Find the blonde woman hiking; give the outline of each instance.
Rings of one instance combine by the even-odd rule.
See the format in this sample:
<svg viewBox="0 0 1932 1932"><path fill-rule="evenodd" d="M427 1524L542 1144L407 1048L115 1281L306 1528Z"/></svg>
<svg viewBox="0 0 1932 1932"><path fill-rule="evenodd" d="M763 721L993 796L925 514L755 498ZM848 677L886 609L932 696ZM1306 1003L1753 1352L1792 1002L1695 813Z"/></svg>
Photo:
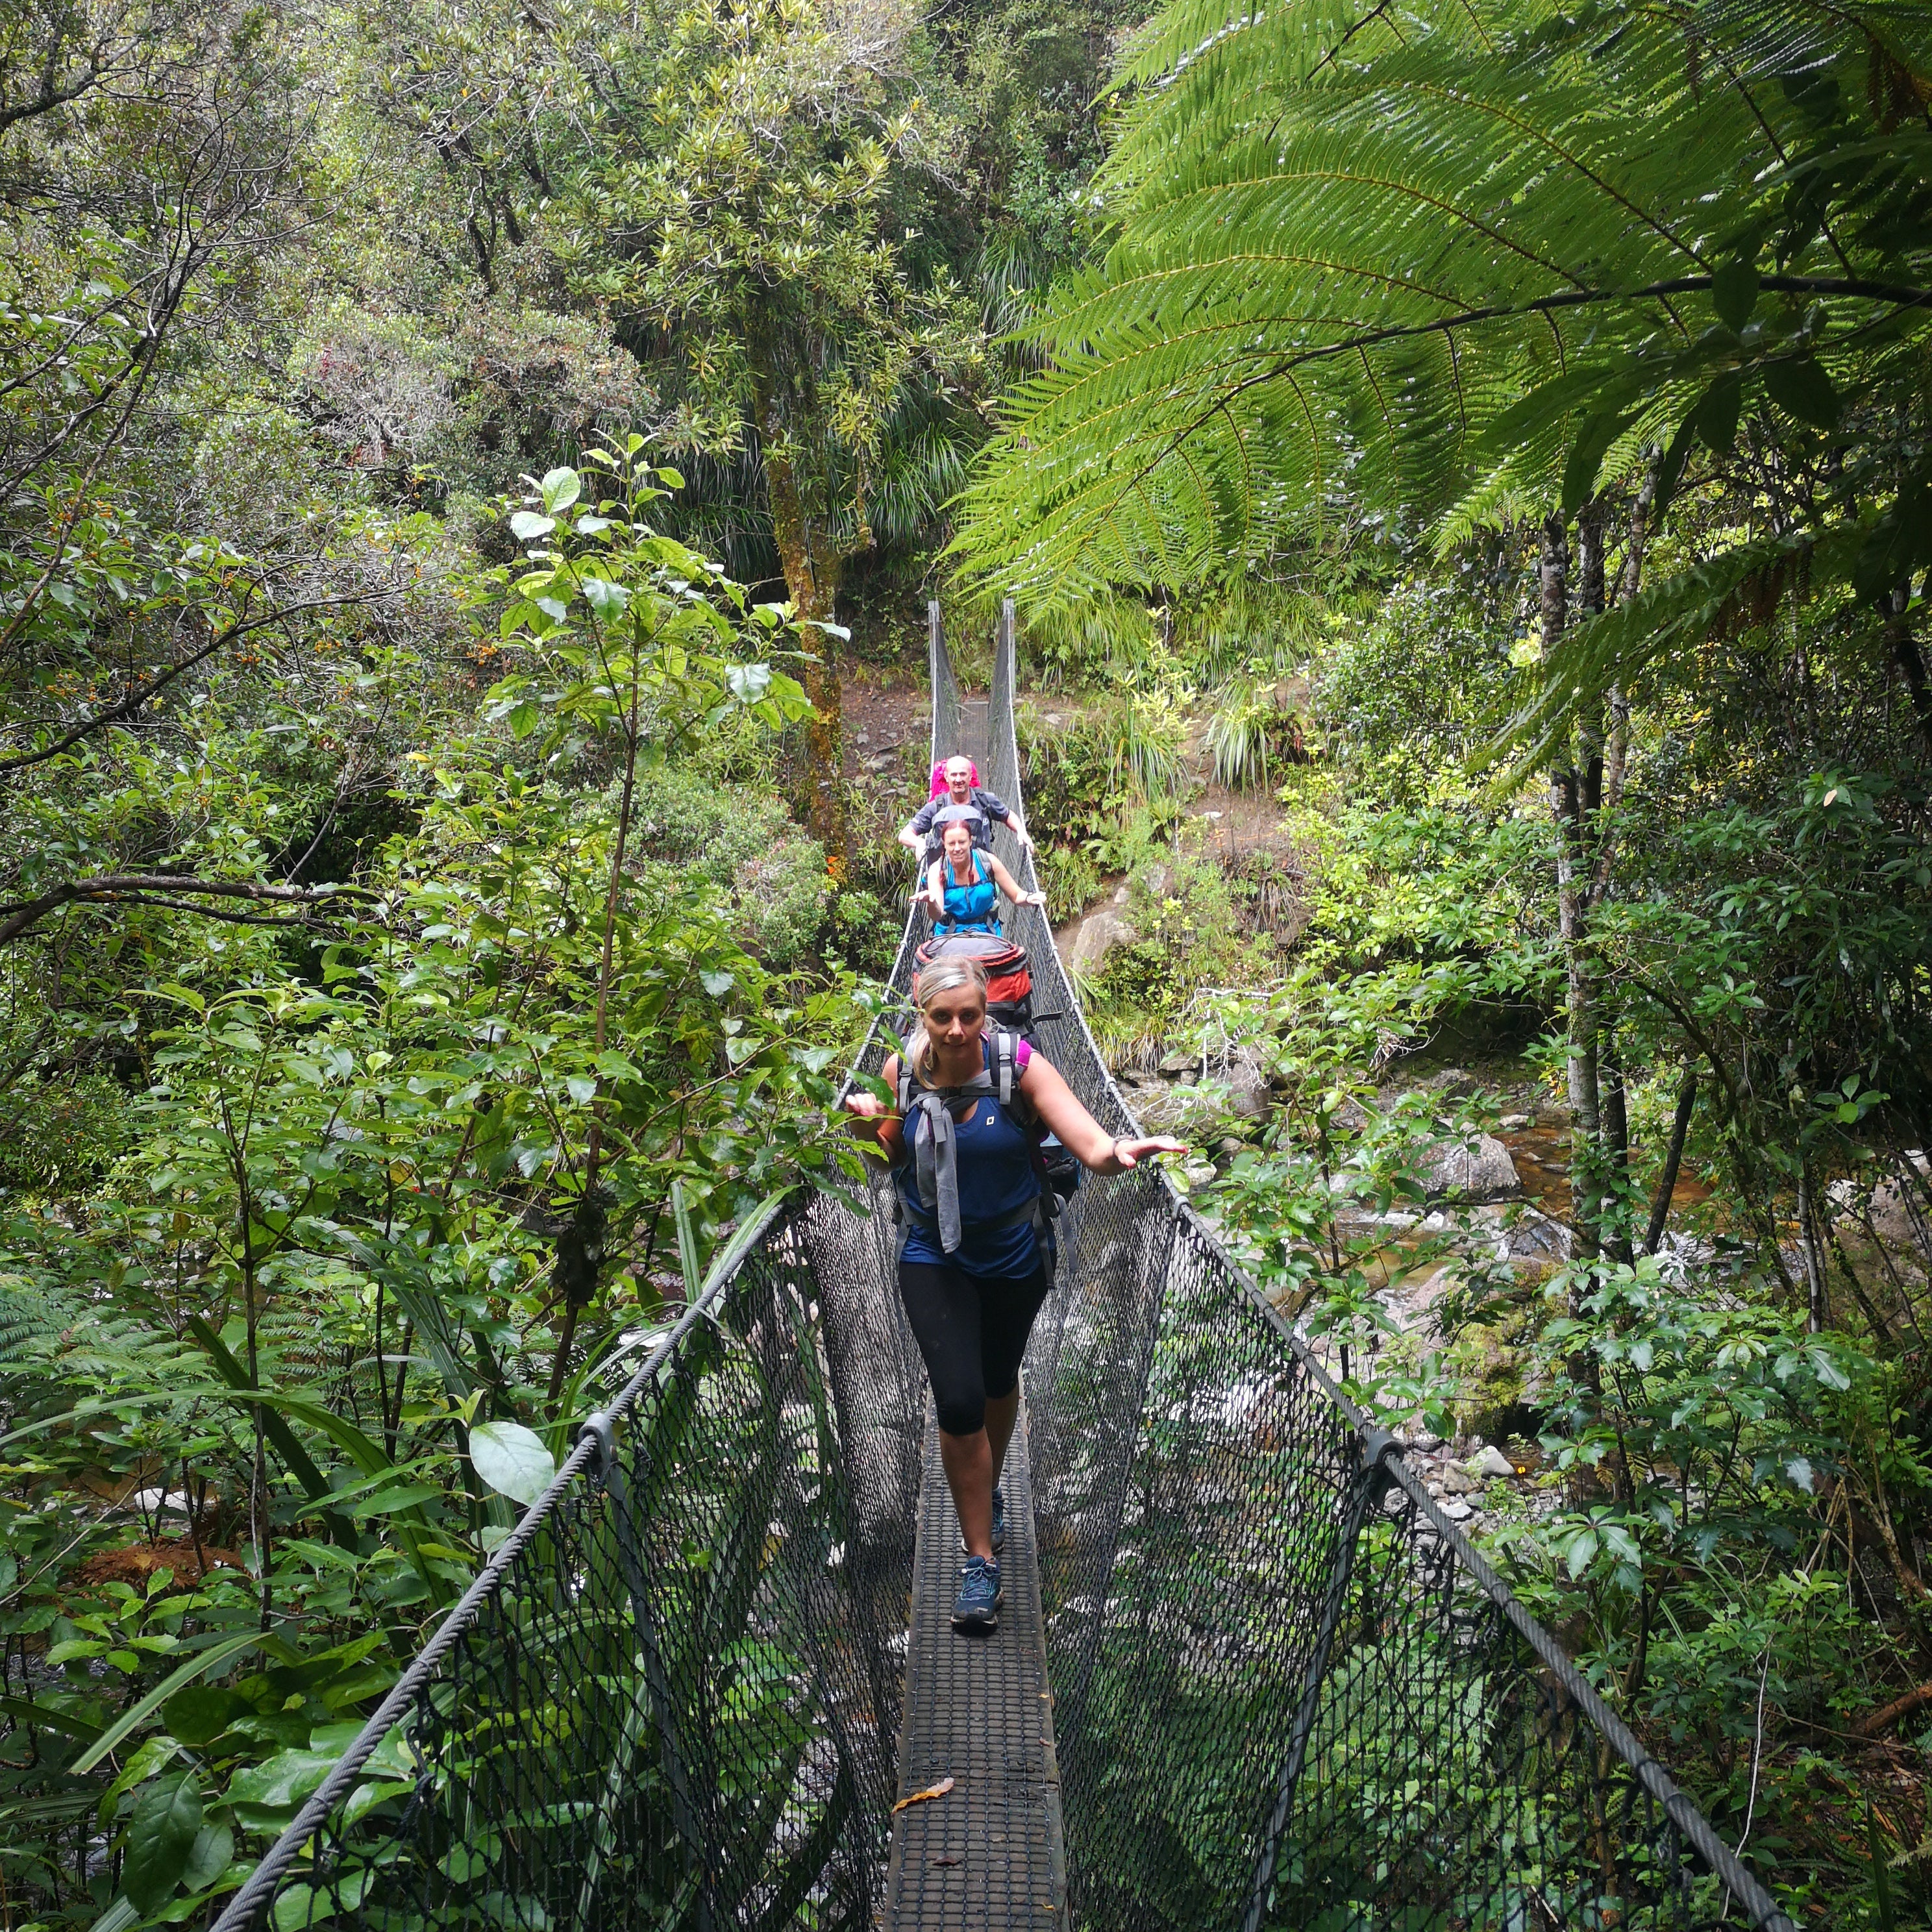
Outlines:
<svg viewBox="0 0 1932 1932"><path fill-rule="evenodd" d="M928 1371L939 1424L942 1460L968 1553L952 1618L956 1629L992 1632L997 1626L1004 1520L999 1478L1018 1413L1018 1372L1032 1325L1048 1292L1054 1252L1039 1141L1050 1132L1088 1168L1101 1175L1127 1172L1152 1154L1185 1152L1184 1144L1168 1138L1114 1138L1104 1132L1049 1062L1018 1036L987 1025L986 976L976 959L945 956L920 969L913 993L920 1018L903 1066L895 1055L882 1070L896 1105L868 1093L849 1095L845 1103L895 1168L901 1221L898 1288Z"/></svg>

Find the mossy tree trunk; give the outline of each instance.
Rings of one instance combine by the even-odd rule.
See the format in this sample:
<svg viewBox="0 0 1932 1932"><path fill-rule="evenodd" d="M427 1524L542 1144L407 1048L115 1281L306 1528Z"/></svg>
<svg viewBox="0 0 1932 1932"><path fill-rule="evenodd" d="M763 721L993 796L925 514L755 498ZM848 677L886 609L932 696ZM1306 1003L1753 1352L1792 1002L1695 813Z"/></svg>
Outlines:
<svg viewBox="0 0 1932 1932"><path fill-rule="evenodd" d="M800 478L794 459L794 446L773 400L776 383L769 361L758 354L754 340L754 397L772 531L790 599L806 631L802 641L812 656L802 682L814 709L807 728L807 824L841 874L850 856L842 766L842 706L837 636L832 630L844 554L825 519L812 517L809 478Z"/></svg>

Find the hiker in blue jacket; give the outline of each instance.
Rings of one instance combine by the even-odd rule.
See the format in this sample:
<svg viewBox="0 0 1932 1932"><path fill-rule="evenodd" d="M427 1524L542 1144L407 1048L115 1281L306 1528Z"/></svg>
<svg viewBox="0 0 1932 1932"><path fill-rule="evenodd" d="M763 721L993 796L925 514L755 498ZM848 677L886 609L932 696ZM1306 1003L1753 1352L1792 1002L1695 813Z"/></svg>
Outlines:
<svg viewBox="0 0 1932 1932"><path fill-rule="evenodd" d="M956 822L944 829L943 855L930 866L921 896L932 914L935 934L1000 933L998 898L1001 892L1016 905L1046 906L1046 896L1040 891L1028 892L1018 885L1004 863L990 852L976 849L967 826Z"/></svg>
<svg viewBox="0 0 1932 1932"><path fill-rule="evenodd" d="M1019 1369L1033 1323L1048 1290L1052 1245L1039 1138L1050 1131L1085 1168L1102 1175L1126 1173L1150 1154L1186 1150L1173 1138L1109 1137L1047 1060L1016 1036L988 1026L986 976L976 959L946 956L921 968L913 992L920 1018L902 1068L896 1055L882 1070L895 1103L864 1091L848 1096L845 1106L896 1168L902 1239L897 1274L901 1296L928 1372L940 1433L941 1458L968 1552L952 1620L956 1629L996 1629L1005 1520L998 1480L1018 1414Z"/></svg>

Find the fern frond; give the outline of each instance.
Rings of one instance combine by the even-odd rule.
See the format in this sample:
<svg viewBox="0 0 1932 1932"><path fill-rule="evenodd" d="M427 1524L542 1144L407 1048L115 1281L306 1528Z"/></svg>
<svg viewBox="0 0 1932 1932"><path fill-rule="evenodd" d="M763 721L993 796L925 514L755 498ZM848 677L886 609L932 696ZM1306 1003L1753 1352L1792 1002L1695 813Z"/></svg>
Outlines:
<svg viewBox="0 0 1932 1932"><path fill-rule="evenodd" d="M1474 505L1606 484L1630 471L1725 370L1786 352L1714 329L1713 290L1726 264L1759 265L1787 336L1819 295L1829 295L1828 322L1796 348L1846 387L1863 382L1901 298L1876 278L1927 279L1922 236L1906 264L1823 224L1791 225L1790 183L1808 166L1816 121L1804 76L1874 58L1863 11L1797 0L1725 0L1706 6L1627 4L1574 18L1533 0L1420 0L1400 9L1340 8L1328 0L1249 8L1177 0L1130 57L1138 92L1100 183L1119 225L1104 261L1058 284L1016 338L1048 365L1009 394L1002 424L963 496L954 554L968 584L1045 607L1079 599L1103 585L1180 586L1238 573L1287 526L1317 526L1346 500L1444 529L1468 523ZM1914 170L1907 129L1890 164Z"/></svg>

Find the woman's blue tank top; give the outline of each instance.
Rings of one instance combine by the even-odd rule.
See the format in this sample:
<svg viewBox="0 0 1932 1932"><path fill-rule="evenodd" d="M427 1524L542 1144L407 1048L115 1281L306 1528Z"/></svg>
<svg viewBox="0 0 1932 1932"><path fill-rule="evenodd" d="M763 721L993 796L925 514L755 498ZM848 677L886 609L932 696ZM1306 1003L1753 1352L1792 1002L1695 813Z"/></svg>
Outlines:
<svg viewBox="0 0 1932 1932"><path fill-rule="evenodd" d="M955 932L967 931L998 932L998 889L976 849L971 855L974 883L963 886L956 884L950 862L941 859L941 879L944 890L944 914L935 923L936 932Z"/></svg>
<svg viewBox="0 0 1932 1932"><path fill-rule="evenodd" d="M987 1230L984 1224L998 1220L1037 1198L1040 1187L1028 1130L991 1094L977 1095L965 1120L956 1120L955 1134L962 1230L961 1247L949 1256L943 1250L937 1226L920 1202L914 1162L909 1156L901 1162L896 1178L905 1213L907 1238L901 1259L934 1265L954 1266L973 1276L1018 1279L1030 1276L1041 1261L1033 1222L1024 1219L1010 1226ZM985 1043L986 1064L992 1070L992 1044Z"/></svg>

